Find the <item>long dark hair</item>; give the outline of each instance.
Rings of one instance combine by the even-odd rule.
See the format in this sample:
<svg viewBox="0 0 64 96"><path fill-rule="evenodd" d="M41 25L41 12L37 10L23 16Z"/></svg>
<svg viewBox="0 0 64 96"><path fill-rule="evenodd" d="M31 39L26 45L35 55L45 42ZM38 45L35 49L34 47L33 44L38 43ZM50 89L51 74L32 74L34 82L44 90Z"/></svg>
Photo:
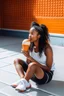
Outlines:
<svg viewBox="0 0 64 96"><path fill-rule="evenodd" d="M41 56L44 49L49 39L48 28L43 24L39 25L38 23L34 22L33 23L32 21L31 26L30 28L34 27L34 31L35 29L38 33L39 35L40 33L39 44L39 56ZM30 47L30 51L32 51L34 46L34 43L31 43Z"/></svg>

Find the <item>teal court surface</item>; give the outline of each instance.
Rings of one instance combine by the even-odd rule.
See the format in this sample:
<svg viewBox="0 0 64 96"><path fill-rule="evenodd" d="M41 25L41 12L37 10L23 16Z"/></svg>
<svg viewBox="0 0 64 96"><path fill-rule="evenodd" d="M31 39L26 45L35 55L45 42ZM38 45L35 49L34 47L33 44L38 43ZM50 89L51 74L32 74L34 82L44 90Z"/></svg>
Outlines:
<svg viewBox="0 0 64 96"><path fill-rule="evenodd" d="M34 82L30 80L32 87L33 88L29 89L22 93L17 91L13 88L11 86L12 83L20 79L17 73L16 72L16 71L13 64L14 59L18 58L22 58L24 60L26 59L22 53L20 52L21 50L21 44L23 39L22 38L18 38L8 37L0 36L0 96L64 96L64 47L55 45L52 45L53 50L54 54L54 60L56 69L55 70L54 74L53 79L50 83L43 85L38 85Z"/></svg>

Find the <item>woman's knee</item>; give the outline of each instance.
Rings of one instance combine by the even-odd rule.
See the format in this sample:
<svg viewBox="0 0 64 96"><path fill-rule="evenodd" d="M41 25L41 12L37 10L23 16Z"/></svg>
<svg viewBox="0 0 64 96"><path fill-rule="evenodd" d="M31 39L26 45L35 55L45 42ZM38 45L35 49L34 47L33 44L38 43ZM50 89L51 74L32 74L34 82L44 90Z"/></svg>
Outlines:
<svg viewBox="0 0 64 96"><path fill-rule="evenodd" d="M23 61L19 59L15 59L14 61L14 65L19 64Z"/></svg>
<svg viewBox="0 0 64 96"><path fill-rule="evenodd" d="M32 64L31 62L28 66L28 68L33 69L37 68L36 67L36 64L32 62Z"/></svg>

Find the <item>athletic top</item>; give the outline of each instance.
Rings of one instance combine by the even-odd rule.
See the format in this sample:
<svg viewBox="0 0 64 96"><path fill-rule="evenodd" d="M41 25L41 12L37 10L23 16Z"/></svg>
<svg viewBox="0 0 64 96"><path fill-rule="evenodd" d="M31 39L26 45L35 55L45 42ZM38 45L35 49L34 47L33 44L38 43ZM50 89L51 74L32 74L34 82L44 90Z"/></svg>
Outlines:
<svg viewBox="0 0 64 96"><path fill-rule="evenodd" d="M45 56L44 52L42 52L42 56L40 58L39 53L40 52L36 52L35 53L34 48L32 52L30 52L30 56L34 59L39 63L42 65L46 66L46 54ZM51 71L54 71L55 69L55 63L53 62L51 69Z"/></svg>

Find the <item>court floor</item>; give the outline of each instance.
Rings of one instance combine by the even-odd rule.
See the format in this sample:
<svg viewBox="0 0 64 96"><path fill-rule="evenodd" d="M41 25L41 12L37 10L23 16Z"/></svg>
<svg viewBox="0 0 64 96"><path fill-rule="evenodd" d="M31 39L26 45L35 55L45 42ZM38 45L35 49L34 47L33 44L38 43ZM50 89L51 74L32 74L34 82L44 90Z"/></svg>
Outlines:
<svg viewBox="0 0 64 96"><path fill-rule="evenodd" d="M34 96L32 95L37 96L64 96L64 47L60 46L54 45L51 44L52 48L53 48L54 58L55 66L56 68L54 74L53 79L50 83L43 85L38 85L34 82L30 80L30 82L32 86L32 88L25 91L26 92L21 93L17 91L13 88L11 86L12 83L20 79L16 72L16 71L14 67L13 62L15 58L22 58L24 60L26 59L22 53L20 53L21 49L21 44L23 39L22 38L18 38L8 37L0 36L0 96Z"/></svg>

